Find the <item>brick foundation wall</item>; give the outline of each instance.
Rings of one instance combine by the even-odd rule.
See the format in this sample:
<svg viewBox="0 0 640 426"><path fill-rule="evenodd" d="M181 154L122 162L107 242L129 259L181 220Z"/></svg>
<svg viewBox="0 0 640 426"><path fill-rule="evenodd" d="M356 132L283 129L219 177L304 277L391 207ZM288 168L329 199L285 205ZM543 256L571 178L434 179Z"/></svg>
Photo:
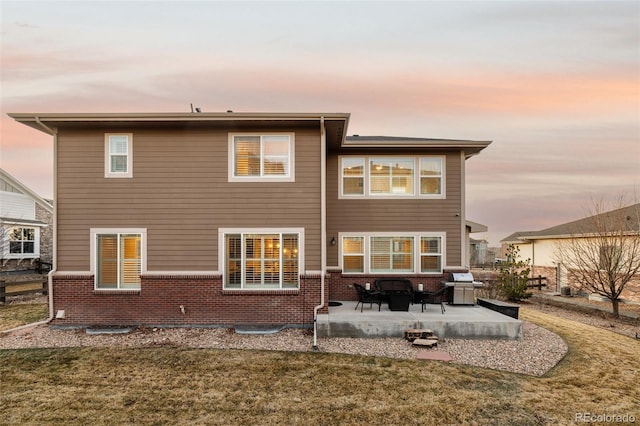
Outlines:
<svg viewBox="0 0 640 426"><path fill-rule="evenodd" d="M335 301L358 301L357 293L352 284L356 283L364 286L366 282L370 283L372 288L375 280L382 277L387 278L391 278L391 276L371 275L343 275L341 270L329 270L329 299ZM415 290L418 290L418 284L423 284L424 291L434 291L440 288L441 282L449 280L449 271L439 275L403 275L398 278L409 279L412 283ZM462 272L458 270L454 272Z"/></svg>
<svg viewBox="0 0 640 426"><path fill-rule="evenodd" d="M299 290L272 290L256 291L222 290L222 276L143 276L140 290L124 291L94 290L94 275L68 276L60 274L53 277L54 312L65 310L65 319L55 319L54 325L138 325L161 326L228 326L244 324L282 324L308 327L313 324L313 311L320 299L320 276L302 276ZM179 307L184 306L184 314Z"/></svg>

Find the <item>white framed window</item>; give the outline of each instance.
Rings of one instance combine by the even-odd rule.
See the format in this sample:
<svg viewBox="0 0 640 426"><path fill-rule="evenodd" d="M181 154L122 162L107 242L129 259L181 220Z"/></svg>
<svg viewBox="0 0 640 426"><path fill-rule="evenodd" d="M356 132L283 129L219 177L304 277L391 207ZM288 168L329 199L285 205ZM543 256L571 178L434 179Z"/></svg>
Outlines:
<svg viewBox="0 0 640 426"><path fill-rule="evenodd" d="M441 236L422 236L420 239L420 272L425 273L440 273L443 269L443 249L442 251L443 240Z"/></svg>
<svg viewBox="0 0 640 426"><path fill-rule="evenodd" d="M287 182L294 181L295 171L294 156L294 133L265 134L243 133L229 134L229 182L254 181L258 182L273 181Z"/></svg>
<svg viewBox="0 0 640 426"><path fill-rule="evenodd" d="M370 272L375 273L410 273L414 271L413 262L414 254L414 237L410 236L370 236Z"/></svg>
<svg viewBox="0 0 640 426"><path fill-rule="evenodd" d="M91 270L95 275L95 289L120 290L140 290L141 274L146 271L146 229L130 228L128 229L91 229Z"/></svg>
<svg viewBox="0 0 640 426"><path fill-rule="evenodd" d="M350 196L364 196L365 194L364 190L365 170L365 159L356 157L342 157L341 166L341 170L342 194Z"/></svg>
<svg viewBox="0 0 640 426"><path fill-rule="evenodd" d="M303 230L298 228L286 229L220 229L219 234L219 240L222 246L219 252L222 259L220 263L223 267L224 289L262 290L279 289L297 289L299 285L299 277L302 272L303 262Z"/></svg>
<svg viewBox="0 0 640 426"><path fill-rule="evenodd" d="M414 174L415 162L413 158L397 158L371 157L369 161L369 196L410 196L414 195Z"/></svg>
<svg viewBox="0 0 640 426"><path fill-rule="evenodd" d="M419 179L420 195L430 195L437 196L443 194L443 169L444 157L419 157L419 168L420 172Z"/></svg>
<svg viewBox="0 0 640 426"><path fill-rule="evenodd" d="M14 259L23 258L35 258L40 256L39 249L40 243L39 239L40 235L40 229L36 227L14 227L8 228L8 251L5 257Z"/></svg>
<svg viewBox="0 0 640 426"><path fill-rule="evenodd" d="M409 157L393 156L339 156L340 179L339 198L390 198L403 197L426 198L445 198L445 156L413 156Z"/></svg>
<svg viewBox="0 0 640 426"><path fill-rule="evenodd" d="M441 274L443 270L445 233L423 233L419 232L405 233L378 233L354 234L350 233L340 234L340 266L344 274L399 274L408 273Z"/></svg>
<svg viewBox="0 0 640 426"><path fill-rule="evenodd" d="M105 178L129 178L133 177L132 169L133 161L133 135L130 133L112 133L110 134L105 134Z"/></svg>
<svg viewBox="0 0 640 426"><path fill-rule="evenodd" d="M343 264L342 268L344 273L363 273L365 266L364 236L345 236L342 240L342 247L343 257L342 255Z"/></svg>

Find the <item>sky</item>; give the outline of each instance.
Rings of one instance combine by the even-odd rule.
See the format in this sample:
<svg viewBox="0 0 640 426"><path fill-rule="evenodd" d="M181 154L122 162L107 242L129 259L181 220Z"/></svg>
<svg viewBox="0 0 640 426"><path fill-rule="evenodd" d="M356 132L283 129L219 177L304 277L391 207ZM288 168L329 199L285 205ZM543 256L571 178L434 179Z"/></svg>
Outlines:
<svg viewBox="0 0 640 426"><path fill-rule="evenodd" d="M44 198L53 197L52 137L12 121L7 112L190 112L190 103L206 112L351 112L349 134L480 140L492 140L491 146L466 162L466 219L489 226L489 232L472 235L496 245L512 232L540 230L583 217L592 200L615 196L640 197L640 1L507 1L319 2L112 1L0 1L0 166Z"/></svg>

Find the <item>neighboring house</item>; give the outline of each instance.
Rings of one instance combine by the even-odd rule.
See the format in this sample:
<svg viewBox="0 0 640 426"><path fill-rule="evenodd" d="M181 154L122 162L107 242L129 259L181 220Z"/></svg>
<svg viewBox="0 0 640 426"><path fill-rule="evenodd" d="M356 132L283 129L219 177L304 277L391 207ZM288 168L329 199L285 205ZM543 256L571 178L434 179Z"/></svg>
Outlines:
<svg viewBox="0 0 640 426"><path fill-rule="evenodd" d="M558 245L570 238L588 238L594 235L595 229L590 230L594 223L593 217L589 217L548 228L540 231L516 232L501 240L504 254L507 246L512 244L520 249L520 256L522 260L530 259L531 269L531 274L534 278L539 275L546 277L548 281L548 290L561 292L561 287L568 286L578 289L580 284L571 281L571 277L564 265L558 263L557 255ZM637 238L640 233L640 203L624 208L622 217L626 217L630 237ZM622 295L623 299L640 302L640 276L627 285Z"/></svg>
<svg viewBox="0 0 640 426"><path fill-rule="evenodd" d="M52 238L53 208L52 204L38 195L4 170L0 168L0 271L4 272L30 270L34 269L38 259L48 263L52 262Z"/></svg>
<svg viewBox="0 0 640 426"><path fill-rule="evenodd" d="M493 259L490 259L489 254L489 249L487 240L482 240L470 239L470 262L472 267L481 267L492 266Z"/></svg>
<svg viewBox="0 0 640 426"><path fill-rule="evenodd" d="M311 326L316 312L326 313L329 300L355 300L354 282L372 281L379 276L403 276L434 289L450 271L468 270L468 229L465 219L465 161L487 147L490 142L387 137L346 136L350 114L339 113L224 113L74 114L9 114L17 121L54 136L57 251L52 277L54 311L60 324L234 325L254 323Z"/></svg>

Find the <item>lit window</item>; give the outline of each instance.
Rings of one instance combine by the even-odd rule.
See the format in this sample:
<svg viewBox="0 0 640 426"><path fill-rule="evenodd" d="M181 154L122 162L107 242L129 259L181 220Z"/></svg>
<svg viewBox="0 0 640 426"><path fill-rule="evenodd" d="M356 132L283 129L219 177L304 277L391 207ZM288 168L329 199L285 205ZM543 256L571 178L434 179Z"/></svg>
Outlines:
<svg viewBox="0 0 640 426"><path fill-rule="evenodd" d="M363 158L342 158L342 193L346 195L364 195L364 180L365 172L364 174L365 163Z"/></svg>
<svg viewBox="0 0 640 426"><path fill-rule="evenodd" d="M444 261L444 233L413 233L406 235L400 233L395 235L391 234L386 235L376 234L369 235L365 234L356 234L342 235L340 251L341 265L342 272L346 274L370 273L387 274L425 273L427 274L442 273Z"/></svg>
<svg viewBox="0 0 640 426"><path fill-rule="evenodd" d="M286 181L293 181L293 137L290 133L285 135L230 135L230 181L256 180L265 181L271 180Z"/></svg>
<svg viewBox="0 0 640 426"><path fill-rule="evenodd" d="M110 178L128 178L132 177L132 134L105 134L105 177Z"/></svg>
<svg viewBox="0 0 640 426"><path fill-rule="evenodd" d="M412 197L429 198L444 198L444 156L398 157L366 157L340 156L340 196L347 198L351 197L376 198Z"/></svg>
<svg viewBox="0 0 640 426"><path fill-rule="evenodd" d="M442 237L422 237L420 243L420 268L422 273L435 272L442 272Z"/></svg>
<svg viewBox="0 0 640 426"><path fill-rule="evenodd" d="M229 233L224 235L225 253L225 288L234 289L298 289L300 264L299 233Z"/></svg>
<svg viewBox="0 0 640 426"><path fill-rule="evenodd" d="M342 242L343 246L343 272L350 273L360 273L364 272L364 258L365 254L364 247L364 237L344 237Z"/></svg>
<svg viewBox="0 0 640 426"><path fill-rule="evenodd" d="M97 289L140 289L143 260L143 233L111 233L93 232L95 240L95 285Z"/></svg>
<svg viewBox="0 0 640 426"><path fill-rule="evenodd" d="M371 237L370 260L371 272L413 272L413 237Z"/></svg>

